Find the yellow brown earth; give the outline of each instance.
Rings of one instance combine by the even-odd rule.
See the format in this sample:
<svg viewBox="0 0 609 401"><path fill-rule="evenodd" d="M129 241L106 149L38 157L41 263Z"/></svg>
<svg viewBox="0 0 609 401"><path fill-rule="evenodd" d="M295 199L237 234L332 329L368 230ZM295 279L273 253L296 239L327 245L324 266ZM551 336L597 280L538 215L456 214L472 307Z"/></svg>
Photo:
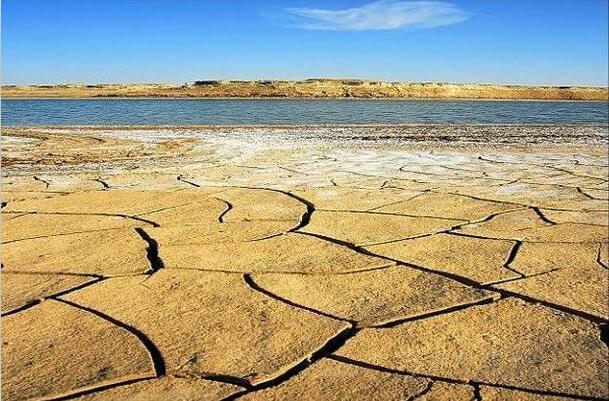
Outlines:
<svg viewBox="0 0 609 401"><path fill-rule="evenodd" d="M13 98L90 98L143 97L208 98L221 97L244 98L380 98L445 99L518 99L561 100L607 100L609 95L607 88L601 87L559 86L537 86L480 84L391 82L351 79L325 79L321 78L298 81L265 80L253 81L207 80L181 85L159 84L91 84L87 85L71 84L19 86L13 85L2 86L3 97Z"/></svg>
<svg viewBox="0 0 609 401"><path fill-rule="evenodd" d="M2 400L311 400L544 401L609 399L608 304L608 183L607 128L590 126L461 126L427 125L386 127L58 127L4 128L2 140Z"/></svg>

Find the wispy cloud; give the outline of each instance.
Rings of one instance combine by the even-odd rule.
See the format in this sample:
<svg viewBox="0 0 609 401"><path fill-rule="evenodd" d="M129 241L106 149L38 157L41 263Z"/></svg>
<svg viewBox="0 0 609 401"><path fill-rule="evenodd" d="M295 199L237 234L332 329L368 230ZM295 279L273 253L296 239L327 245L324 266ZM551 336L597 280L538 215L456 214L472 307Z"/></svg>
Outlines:
<svg viewBox="0 0 609 401"><path fill-rule="evenodd" d="M440 1L414 1L380 0L358 7L339 10L335 10L316 8L288 8L284 11L290 16L296 19L296 27L312 30L357 31L366 30L392 30L406 28L429 28L459 23L469 18L469 14L453 4Z"/></svg>

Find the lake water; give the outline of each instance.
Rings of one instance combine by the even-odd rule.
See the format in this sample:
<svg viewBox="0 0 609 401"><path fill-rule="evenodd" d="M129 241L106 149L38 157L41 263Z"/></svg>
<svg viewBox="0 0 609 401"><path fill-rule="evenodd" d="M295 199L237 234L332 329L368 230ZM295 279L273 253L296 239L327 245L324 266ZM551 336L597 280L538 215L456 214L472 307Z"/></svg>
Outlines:
<svg viewBox="0 0 609 401"><path fill-rule="evenodd" d="M245 125L354 124L454 123L581 123L608 124L608 102L552 102L530 101L466 101L452 100L448 101L394 100L325 100L211 99L11 99L1 101L2 109L1 118L4 125L223 125Z"/></svg>

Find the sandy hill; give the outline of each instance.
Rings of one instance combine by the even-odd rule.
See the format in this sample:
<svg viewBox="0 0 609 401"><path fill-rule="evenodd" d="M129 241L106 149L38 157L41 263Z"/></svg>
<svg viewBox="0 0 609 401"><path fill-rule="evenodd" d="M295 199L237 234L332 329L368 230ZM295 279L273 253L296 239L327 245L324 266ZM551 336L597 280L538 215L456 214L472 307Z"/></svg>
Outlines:
<svg viewBox="0 0 609 401"><path fill-rule="evenodd" d="M350 79L329 79L321 78L298 81L262 80L257 81L205 80L183 85L151 84L107 84L75 85L71 84L18 86L6 85L2 87L2 96L6 98L50 98L54 97L77 98L132 97L199 97L203 98L222 97L253 98L396 98L419 99L517 99L564 100L608 100L608 89L601 87L554 86L524 86L510 85L390 82Z"/></svg>

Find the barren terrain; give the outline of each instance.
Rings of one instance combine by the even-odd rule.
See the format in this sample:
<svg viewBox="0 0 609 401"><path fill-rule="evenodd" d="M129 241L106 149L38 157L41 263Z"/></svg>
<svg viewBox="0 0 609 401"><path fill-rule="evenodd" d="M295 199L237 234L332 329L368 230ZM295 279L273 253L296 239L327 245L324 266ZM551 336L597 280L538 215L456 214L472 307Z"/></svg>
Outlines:
<svg viewBox="0 0 609 401"><path fill-rule="evenodd" d="M2 400L284 400L555 401L608 399L608 167L606 126L426 126L388 127L154 127L5 128L2 139Z"/></svg>
<svg viewBox="0 0 609 401"><path fill-rule="evenodd" d="M220 97L243 98L392 98L427 99L458 99L577 100L608 100L609 91L604 87L499 85L487 84L418 83L376 81L345 79L309 79L302 81L279 81L275 80L247 81L217 81L211 80L181 85L153 84L94 84L86 85L70 84L21 86L9 85L2 86L2 95L6 98L80 98L135 97L216 98Z"/></svg>

